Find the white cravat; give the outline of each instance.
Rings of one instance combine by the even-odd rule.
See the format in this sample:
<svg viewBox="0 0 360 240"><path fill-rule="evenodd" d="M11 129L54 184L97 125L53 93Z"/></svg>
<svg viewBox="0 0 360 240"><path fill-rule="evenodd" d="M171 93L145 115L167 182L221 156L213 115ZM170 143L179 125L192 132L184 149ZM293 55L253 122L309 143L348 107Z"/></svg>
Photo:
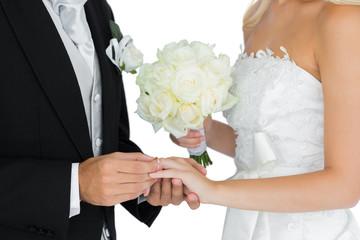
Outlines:
<svg viewBox="0 0 360 240"><path fill-rule="evenodd" d="M59 16L63 26L63 28L67 34L77 47L89 67L91 75L94 76L94 61L95 51L94 44L92 39L90 30L88 24L83 23L87 23L85 14L84 5L88 0L50 0L51 3L54 10Z"/></svg>

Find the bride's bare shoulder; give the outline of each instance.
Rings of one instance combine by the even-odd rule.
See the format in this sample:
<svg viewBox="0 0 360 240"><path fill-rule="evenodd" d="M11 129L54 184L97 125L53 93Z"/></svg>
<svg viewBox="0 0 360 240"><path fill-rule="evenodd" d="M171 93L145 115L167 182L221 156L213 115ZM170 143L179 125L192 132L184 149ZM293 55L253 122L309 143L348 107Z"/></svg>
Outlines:
<svg viewBox="0 0 360 240"><path fill-rule="evenodd" d="M331 29L335 30L348 30L356 28L359 28L360 22L360 5L343 5L328 3L323 8L320 14L319 19L319 26L320 30L327 30Z"/></svg>
<svg viewBox="0 0 360 240"><path fill-rule="evenodd" d="M330 73L333 73L337 71L344 75L346 74L340 71L352 71L356 72L358 68L358 58L360 51L360 6L350 5L340 5L329 3L324 8L319 16L319 22L315 55L320 69L326 72L327 66L332 66ZM333 66L343 66L340 69ZM351 66L356 63L356 67Z"/></svg>
<svg viewBox="0 0 360 240"><path fill-rule="evenodd" d="M360 32L360 6L350 5L339 5L337 4L329 3L324 6L321 12L318 19L317 40L317 51L316 55L326 55L330 48L332 52L342 52L349 48L356 48L359 46Z"/></svg>

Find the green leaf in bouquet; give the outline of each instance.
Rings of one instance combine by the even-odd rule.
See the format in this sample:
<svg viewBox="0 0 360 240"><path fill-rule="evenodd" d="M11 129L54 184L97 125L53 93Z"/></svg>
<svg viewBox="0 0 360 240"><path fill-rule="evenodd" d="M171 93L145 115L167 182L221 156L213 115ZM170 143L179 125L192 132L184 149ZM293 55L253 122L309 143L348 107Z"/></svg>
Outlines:
<svg viewBox="0 0 360 240"><path fill-rule="evenodd" d="M110 20L109 25L110 23L110 27L112 34L113 38L116 38L118 41L119 43L122 39L123 37L123 33L122 35L120 28L114 21Z"/></svg>
<svg viewBox="0 0 360 240"><path fill-rule="evenodd" d="M208 166L213 164L213 163L210 158L206 150L201 156L190 155L190 158L194 159L197 162L206 168Z"/></svg>

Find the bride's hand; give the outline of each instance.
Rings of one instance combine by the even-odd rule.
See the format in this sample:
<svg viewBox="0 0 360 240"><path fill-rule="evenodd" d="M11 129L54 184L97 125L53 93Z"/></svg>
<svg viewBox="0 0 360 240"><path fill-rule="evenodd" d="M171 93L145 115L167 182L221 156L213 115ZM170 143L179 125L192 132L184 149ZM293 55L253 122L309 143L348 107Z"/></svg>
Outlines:
<svg viewBox="0 0 360 240"><path fill-rule="evenodd" d="M201 135L201 134L199 131L195 130L189 130L188 134L184 137L180 138L177 139L176 137L171 134L170 135L171 140L177 145L186 148L195 148L200 146L202 141L206 140L205 139L205 137ZM211 126L211 121L213 120L209 117L204 121L204 125L205 132L209 130Z"/></svg>
<svg viewBox="0 0 360 240"><path fill-rule="evenodd" d="M181 179L190 192L193 192L198 195L201 203L208 203L209 198L214 194L215 188L215 182L212 181L205 177L206 173L206 169L204 168L193 159L172 157L170 158L164 158L160 159L161 165L163 168L163 170L149 174L153 178L176 178ZM203 168L202 172L198 169Z"/></svg>
<svg viewBox="0 0 360 240"><path fill-rule="evenodd" d="M202 141L206 140L205 139L205 137L201 135L201 134L199 131L195 130L189 130L188 134L185 137L177 138L171 134L170 135L171 140L177 145L186 148L195 148L200 146Z"/></svg>

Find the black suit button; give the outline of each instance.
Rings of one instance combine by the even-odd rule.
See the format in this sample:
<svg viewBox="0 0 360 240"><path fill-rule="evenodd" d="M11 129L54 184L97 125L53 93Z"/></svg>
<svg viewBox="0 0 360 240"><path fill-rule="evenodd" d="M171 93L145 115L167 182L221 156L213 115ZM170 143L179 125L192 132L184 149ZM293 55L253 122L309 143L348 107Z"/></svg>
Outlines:
<svg viewBox="0 0 360 240"><path fill-rule="evenodd" d="M32 226L28 226L27 230L34 233L37 232L38 232L38 228L35 228L37 227L30 225Z"/></svg>
<svg viewBox="0 0 360 240"><path fill-rule="evenodd" d="M37 233L41 235L45 234L45 233L44 229L38 229Z"/></svg>

